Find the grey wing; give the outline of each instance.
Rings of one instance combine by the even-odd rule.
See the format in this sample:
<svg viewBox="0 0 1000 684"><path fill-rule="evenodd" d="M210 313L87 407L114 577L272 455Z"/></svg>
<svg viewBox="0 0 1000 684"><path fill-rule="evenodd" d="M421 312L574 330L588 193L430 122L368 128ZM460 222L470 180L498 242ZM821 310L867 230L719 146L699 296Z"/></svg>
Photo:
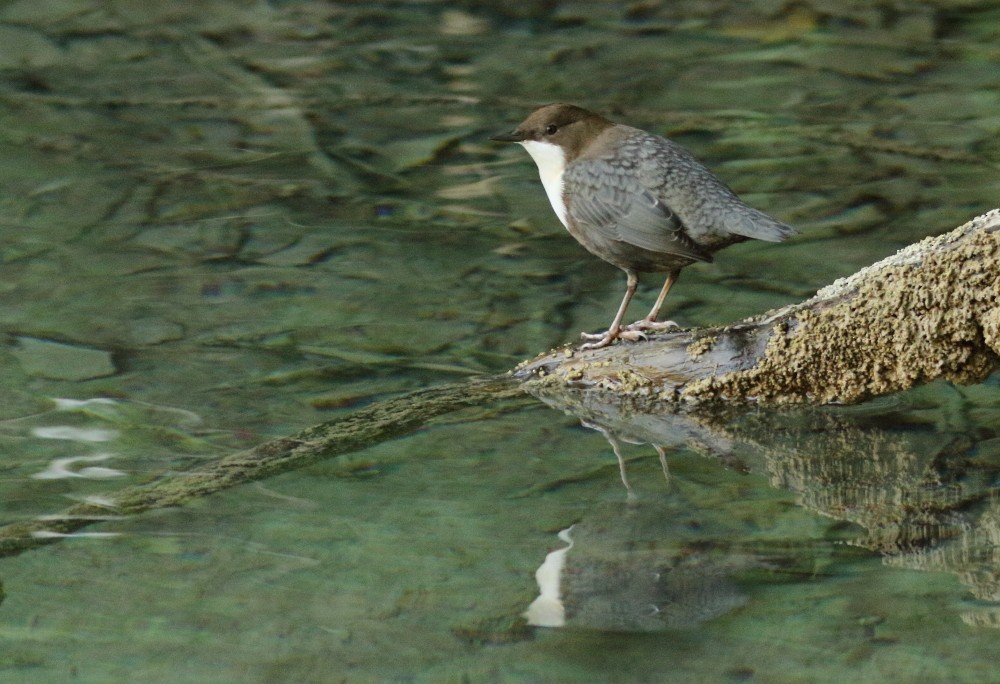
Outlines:
<svg viewBox="0 0 1000 684"><path fill-rule="evenodd" d="M596 159L575 162L567 167L563 177L565 194L573 199L567 205L567 211L573 220L588 230L595 231L605 240L622 242L650 251L675 255L700 261L712 261L711 256L700 249L686 234L679 218L664 202L640 184L635 174L627 167L613 166L604 160Z"/></svg>

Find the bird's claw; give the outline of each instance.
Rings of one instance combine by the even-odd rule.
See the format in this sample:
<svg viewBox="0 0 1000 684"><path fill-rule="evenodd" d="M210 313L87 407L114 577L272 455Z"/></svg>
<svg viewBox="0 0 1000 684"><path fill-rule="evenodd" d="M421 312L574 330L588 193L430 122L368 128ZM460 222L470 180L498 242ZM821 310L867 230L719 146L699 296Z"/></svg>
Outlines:
<svg viewBox="0 0 1000 684"><path fill-rule="evenodd" d="M642 319L622 328L623 331L656 332L663 332L676 329L680 329L680 327L675 321L655 321L647 319Z"/></svg>

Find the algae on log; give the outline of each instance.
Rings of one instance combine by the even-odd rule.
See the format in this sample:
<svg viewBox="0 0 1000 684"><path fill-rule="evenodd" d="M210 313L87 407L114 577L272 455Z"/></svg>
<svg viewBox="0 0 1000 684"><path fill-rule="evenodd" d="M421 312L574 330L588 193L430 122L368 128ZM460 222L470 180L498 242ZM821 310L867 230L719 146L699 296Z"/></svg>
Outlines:
<svg viewBox="0 0 1000 684"><path fill-rule="evenodd" d="M662 334L640 343L623 342L598 350L558 349L519 366L514 375L529 383L602 387L623 395L637 395L677 401L754 400L770 403L852 403L876 396L900 391L941 378L960 384L979 383L1000 364L1000 209L995 209L944 235L928 238L819 291L812 299L730 325Z"/></svg>

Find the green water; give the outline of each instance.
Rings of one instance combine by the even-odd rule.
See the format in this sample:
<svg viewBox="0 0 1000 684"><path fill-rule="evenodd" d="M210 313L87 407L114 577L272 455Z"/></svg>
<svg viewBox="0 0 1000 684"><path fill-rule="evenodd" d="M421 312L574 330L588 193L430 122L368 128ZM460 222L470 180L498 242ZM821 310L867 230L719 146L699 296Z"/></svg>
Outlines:
<svg viewBox="0 0 1000 684"><path fill-rule="evenodd" d="M0 6L0 446L0 522L6 525L57 513L71 503L190 468L410 390L510 368L522 359L607 325L623 291L624 275L584 253L558 226L526 153L487 142L542 102L572 101L683 142L751 203L802 229L788 245L742 244L684 272L664 312L686 326L724 323L797 300L921 237L946 231L999 204L1000 12L993 3L934 4L726 3L493 3L111 2L21 0ZM558 402L513 400L444 416L418 433L179 507L89 526L76 537L0 560L0 680L18 682L637 681L898 682L996 682L998 573L996 486L1000 385L995 377L978 388L939 386L831 414L778 416L761 413L692 419L627 414L590 401L581 418L621 440L630 490L622 483L611 443ZM573 524L567 628L529 628L520 617L537 594L533 573ZM640 315L655 298L659 278L647 278L632 313ZM651 446L666 446L669 479Z"/></svg>

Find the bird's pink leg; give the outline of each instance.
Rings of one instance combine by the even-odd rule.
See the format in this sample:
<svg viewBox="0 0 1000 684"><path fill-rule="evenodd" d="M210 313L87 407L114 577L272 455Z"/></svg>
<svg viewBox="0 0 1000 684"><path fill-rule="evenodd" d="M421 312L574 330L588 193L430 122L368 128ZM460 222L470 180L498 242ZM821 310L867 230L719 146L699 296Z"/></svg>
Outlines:
<svg viewBox="0 0 1000 684"><path fill-rule="evenodd" d="M638 283L638 275L631 271L626 271L627 277L627 286L625 295L611 325L606 332L597 334L581 333L581 338L592 341L581 345L580 349L598 349L610 345L616 338L623 337L630 339L639 339L630 335L623 336L621 323L631 299L636 291Z"/></svg>
<svg viewBox="0 0 1000 684"><path fill-rule="evenodd" d="M648 315L643 319L624 327L623 330L631 332L656 331L663 331L681 327L673 321L666 321L658 322L656 319L667 295L673 285L676 281L679 275L679 270L669 272L654 305Z"/></svg>

